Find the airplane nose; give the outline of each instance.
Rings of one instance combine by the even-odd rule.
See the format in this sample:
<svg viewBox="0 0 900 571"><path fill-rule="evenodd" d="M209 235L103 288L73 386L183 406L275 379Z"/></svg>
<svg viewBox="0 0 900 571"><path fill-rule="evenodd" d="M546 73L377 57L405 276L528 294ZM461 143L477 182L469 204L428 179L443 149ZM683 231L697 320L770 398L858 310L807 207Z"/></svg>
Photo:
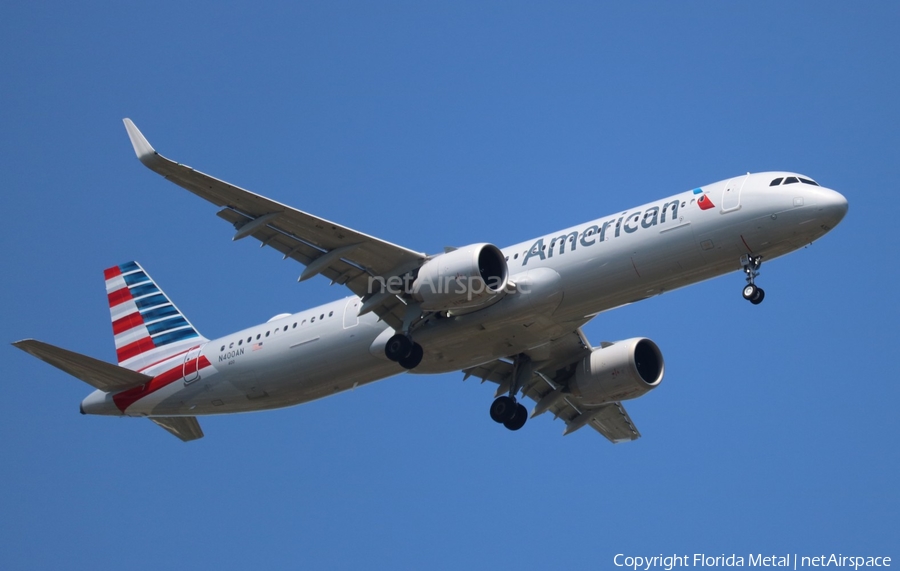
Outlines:
<svg viewBox="0 0 900 571"><path fill-rule="evenodd" d="M836 226L845 216L848 210L848 201L841 193L821 187L817 202L819 209L822 213L829 221L832 227Z"/></svg>

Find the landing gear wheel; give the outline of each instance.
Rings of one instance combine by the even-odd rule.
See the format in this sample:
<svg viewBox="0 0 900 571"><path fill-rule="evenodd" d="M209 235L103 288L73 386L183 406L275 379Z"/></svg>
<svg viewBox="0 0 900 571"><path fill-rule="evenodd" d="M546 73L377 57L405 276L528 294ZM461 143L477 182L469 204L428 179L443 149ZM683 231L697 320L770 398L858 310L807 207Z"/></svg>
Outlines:
<svg viewBox="0 0 900 571"><path fill-rule="evenodd" d="M761 288L757 288L756 294L750 301L752 304L757 305L761 303L764 299L765 295L765 291Z"/></svg>
<svg viewBox="0 0 900 571"><path fill-rule="evenodd" d="M765 294L763 290L755 285L755 280L759 273L763 257L746 254L741 257L741 265L746 277L747 284L743 289L742 296L756 306L763 301Z"/></svg>
<svg viewBox="0 0 900 571"><path fill-rule="evenodd" d="M745 299L752 302L754 298L758 297L759 288L753 284L749 284L744 287L742 294Z"/></svg>
<svg viewBox="0 0 900 571"><path fill-rule="evenodd" d="M399 359L398 363L406 369L413 369L421 363L423 356L423 348L417 343L413 343L409 354L405 357Z"/></svg>
<svg viewBox="0 0 900 571"><path fill-rule="evenodd" d="M387 342L385 346L385 354L388 359L392 361L398 362L402 359L410 355L413 345L412 341L407 336L400 334L394 334Z"/></svg>
<svg viewBox="0 0 900 571"><path fill-rule="evenodd" d="M514 419L517 413L517 407L520 406L513 398L506 396L499 396L492 404L490 408L490 415L493 420L498 423L504 424Z"/></svg>
<svg viewBox="0 0 900 571"><path fill-rule="evenodd" d="M512 431L516 431L522 428L526 422L528 416L527 409L521 404L517 404L513 418L503 423L506 428Z"/></svg>

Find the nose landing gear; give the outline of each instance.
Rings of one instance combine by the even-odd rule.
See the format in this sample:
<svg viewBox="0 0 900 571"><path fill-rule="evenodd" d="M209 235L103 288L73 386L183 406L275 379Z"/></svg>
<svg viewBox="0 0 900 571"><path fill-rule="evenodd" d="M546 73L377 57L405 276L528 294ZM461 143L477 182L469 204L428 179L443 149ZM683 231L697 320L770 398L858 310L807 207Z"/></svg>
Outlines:
<svg viewBox="0 0 900 571"><path fill-rule="evenodd" d="M756 305L760 304L763 300L765 296L765 291L761 288L755 285L755 279L759 274L759 269L762 263L761 256L755 256L746 254L741 257L741 265L746 276L747 285L743 288L742 295L745 299Z"/></svg>

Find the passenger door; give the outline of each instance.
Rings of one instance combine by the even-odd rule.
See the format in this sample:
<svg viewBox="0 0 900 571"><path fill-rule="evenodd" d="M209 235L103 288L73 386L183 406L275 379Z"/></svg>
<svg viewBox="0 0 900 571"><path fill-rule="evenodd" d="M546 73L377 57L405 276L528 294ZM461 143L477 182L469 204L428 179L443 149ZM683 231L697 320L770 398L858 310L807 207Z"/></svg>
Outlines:
<svg viewBox="0 0 900 571"><path fill-rule="evenodd" d="M358 325L359 319L360 299L356 297L348 298L348 301L345 307L343 318L343 328L347 329Z"/></svg>
<svg viewBox="0 0 900 571"><path fill-rule="evenodd" d="M184 384L188 384L199 379L199 358L201 351L201 346L190 349L185 356L183 367Z"/></svg>
<svg viewBox="0 0 900 571"><path fill-rule="evenodd" d="M736 211L740 209L740 197L743 186L749 175L749 174L731 179L724 188L721 203L721 212L724 213Z"/></svg>

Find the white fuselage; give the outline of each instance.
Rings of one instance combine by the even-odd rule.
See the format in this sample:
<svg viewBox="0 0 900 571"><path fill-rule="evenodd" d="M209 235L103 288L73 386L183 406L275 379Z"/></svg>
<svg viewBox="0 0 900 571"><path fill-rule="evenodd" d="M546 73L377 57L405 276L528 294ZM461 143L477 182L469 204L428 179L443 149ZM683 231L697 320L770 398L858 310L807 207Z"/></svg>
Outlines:
<svg viewBox="0 0 900 571"><path fill-rule="evenodd" d="M839 193L822 187L800 183L769 187L770 181L793 173L757 173L711 184L502 249L515 289L488 306L465 313L435 316L418 325L413 337L424 348L424 358L415 373L437 373L458 370L534 349L583 325L598 313L739 269L741 255L752 254L769 260L807 245L833 228L845 214L848 202ZM86 398L81 407L85 413L142 416L204 415L269 409L303 403L403 372L404 368L384 357L384 342L395 332L372 313L359 316L360 298L353 296L212 340L196 350L174 357L151 372L155 375L181 367L185 360L197 360L200 374L170 374L167 382L132 391L131 397L116 402L112 395L98 391ZM704 195L715 205L702 210L697 201Z"/></svg>

